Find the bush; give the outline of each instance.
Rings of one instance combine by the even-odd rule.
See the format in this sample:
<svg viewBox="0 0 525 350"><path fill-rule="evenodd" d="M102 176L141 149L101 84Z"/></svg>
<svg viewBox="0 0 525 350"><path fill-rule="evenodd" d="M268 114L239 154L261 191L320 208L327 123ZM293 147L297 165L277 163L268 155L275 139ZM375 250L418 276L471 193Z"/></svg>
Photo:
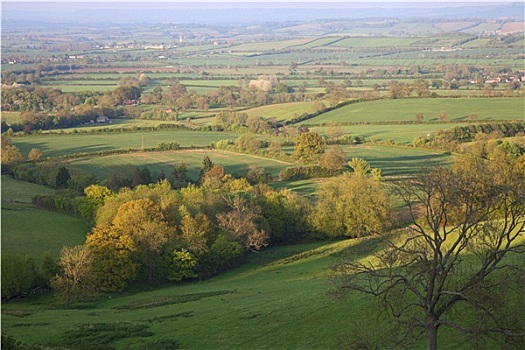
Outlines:
<svg viewBox="0 0 525 350"><path fill-rule="evenodd" d="M243 249L241 245L237 242L228 240L224 235L220 235L215 241L211 247L210 256L211 254L212 265L217 272L221 272L230 268L238 265L243 255Z"/></svg>
<svg viewBox="0 0 525 350"><path fill-rule="evenodd" d="M180 149L180 144L176 142L161 142L155 146L154 150L159 151L172 150L176 150Z"/></svg>
<svg viewBox="0 0 525 350"><path fill-rule="evenodd" d="M320 177L330 177L341 173L341 171L330 170L317 165L312 166L289 167L279 173L279 178L282 181L292 181L301 180Z"/></svg>
<svg viewBox="0 0 525 350"><path fill-rule="evenodd" d="M30 258L25 258L18 256L6 255L2 255L1 260L2 265L1 268L1 277L2 281L1 294L2 299L9 299L28 293L30 290L36 283L38 275L36 267L33 260Z"/></svg>

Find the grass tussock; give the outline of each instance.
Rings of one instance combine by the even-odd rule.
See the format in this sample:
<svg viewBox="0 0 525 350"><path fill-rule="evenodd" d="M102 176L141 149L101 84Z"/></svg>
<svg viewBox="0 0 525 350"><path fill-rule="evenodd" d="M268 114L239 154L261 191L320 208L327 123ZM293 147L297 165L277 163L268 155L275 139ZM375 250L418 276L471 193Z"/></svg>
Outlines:
<svg viewBox="0 0 525 350"><path fill-rule="evenodd" d="M152 336L154 333L149 330L147 325L134 323L121 322L115 323L107 323L85 324L69 330L64 333L63 340L63 344L69 348L77 350L108 350L115 349L115 342L122 339L131 338L143 338Z"/></svg>
<svg viewBox="0 0 525 350"><path fill-rule="evenodd" d="M155 298L142 299L126 305L116 307L117 309L126 310L134 310L154 308L164 306L176 304L181 304L189 302L201 300L201 299L211 297L234 293L234 291L228 290L221 290L219 291L197 293L181 295L176 295L167 297Z"/></svg>

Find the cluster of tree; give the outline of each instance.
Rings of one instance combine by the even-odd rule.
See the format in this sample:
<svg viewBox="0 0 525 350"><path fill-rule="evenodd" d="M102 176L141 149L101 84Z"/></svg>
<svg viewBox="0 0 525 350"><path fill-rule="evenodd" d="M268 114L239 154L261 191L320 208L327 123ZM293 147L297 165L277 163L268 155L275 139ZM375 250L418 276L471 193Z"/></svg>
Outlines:
<svg viewBox="0 0 525 350"><path fill-rule="evenodd" d="M198 95L196 91L192 90L188 91L186 86L177 81L170 82L166 92L161 86L155 87L151 93L143 94L140 100L142 104L161 104L173 107L171 109L177 112L193 109L204 111L212 107L226 107L231 109L241 106L259 106L274 103L283 103L297 101L303 101L307 99L315 99L316 95L306 95L306 88L301 88L296 92L294 89L283 83L279 83L277 77L267 77L263 76L256 80L242 82L238 85L221 86L202 95ZM148 118L162 117L166 117L161 114L148 114Z"/></svg>
<svg viewBox="0 0 525 350"><path fill-rule="evenodd" d="M39 264L32 258L6 254L2 254L1 261L2 267L1 272L2 282L1 295L2 299L9 299L23 295L32 289L38 287L49 288L50 279L59 272L55 257L50 254L43 254L40 260L42 262Z"/></svg>
<svg viewBox="0 0 525 350"><path fill-rule="evenodd" d="M442 130L426 137L418 137L413 140L413 146L418 147L441 149L449 151L461 152L465 151L463 143L473 141L477 138L484 138L483 134L487 135L491 134L492 138L503 137L512 137L522 135L525 131L525 123L517 122L506 122L504 123L478 124L463 126L457 126L449 130Z"/></svg>
<svg viewBox="0 0 525 350"><path fill-rule="evenodd" d="M220 130L225 130L237 132L250 131L254 133L265 133L269 132L270 128L269 124L266 120L259 116L249 116L245 113L241 112L234 112L230 111L228 112L221 112L216 115L215 119L215 123L216 127Z"/></svg>
<svg viewBox="0 0 525 350"><path fill-rule="evenodd" d="M80 204L84 214L95 216L95 225L84 246L64 249L60 259L61 273L54 278L52 284L64 297L66 304L75 296L82 296L81 291L111 291L123 289L127 282L134 279L180 281L186 279L205 278L238 264L243 255L243 251L258 250L272 243L281 242L291 242L305 237L308 232L305 213L308 209L307 202L289 191L277 192L260 185L253 187L244 179L235 179L221 171L221 167L214 165L202 176L202 187L192 185L175 191L167 181L149 185L141 185L134 189L124 189L116 193L102 186L92 186L85 189L86 194Z"/></svg>
<svg viewBox="0 0 525 350"><path fill-rule="evenodd" d="M521 136L510 139L502 139L503 137L500 132L493 132L489 134L481 133L477 134L475 140L469 144L465 151L481 158L495 160L501 159L505 157L508 157L515 160L525 153L525 136Z"/></svg>
<svg viewBox="0 0 525 350"><path fill-rule="evenodd" d="M412 83L406 83L393 80L388 84L388 91L387 96L392 99L399 99L409 97L414 93L421 98L430 96L429 86L430 88L431 84L426 80L421 79L415 81Z"/></svg>
<svg viewBox="0 0 525 350"><path fill-rule="evenodd" d="M369 221L387 223L385 218L369 219L374 215L385 215L381 211L357 202L361 210L346 209L339 214L347 218L346 231L319 225L328 220L322 193L318 203L314 204L288 190L275 191L264 184L268 179L268 174L262 168L251 168L245 178L237 178L225 172L223 168L204 157L199 184L188 184L184 163L176 166L170 177L154 184L148 169L137 169L135 188L124 187L117 191L101 185L90 185L84 188L83 195L74 192L60 192L52 196L35 197L34 202L38 206L50 207L80 215L94 227L85 244L79 247L65 248L58 263L60 272L48 282L64 297L65 303L99 291L113 291L123 289L129 281L138 279L146 281L179 281L187 279L206 278L240 263L244 252L261 249L269 245L286 244L305 240L366 235L387 228L362 224ZM337 177L319 192L326 193L336 184L345 187L355 182L353 189L361 188L368 197L370 192L386 201L379 206L379 200L369 204L376 208L388 207L388 201L382 185L371 178L353 163L354 174ZM76 181L62 165L54 173L55 188L64 188ZM350 206L347 196L331 198L335 205Z"/></svg>

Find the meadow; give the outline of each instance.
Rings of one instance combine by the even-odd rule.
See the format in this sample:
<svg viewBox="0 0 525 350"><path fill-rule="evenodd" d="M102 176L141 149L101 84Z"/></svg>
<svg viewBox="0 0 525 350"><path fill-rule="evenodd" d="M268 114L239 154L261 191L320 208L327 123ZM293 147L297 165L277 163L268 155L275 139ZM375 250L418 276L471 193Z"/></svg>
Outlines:
<svg viewBox="0 0 525 350"><path fill-rule="evenodd" d="M345 347L348 334L356 327L368 324L360 333L375 337L381 318L376 311L377 303L357 293L341 299L328 295L333 286L330 281L330 267L339 259L345 256L366 261L372 253L381 247L381 237L359 239L268 248L258 254L249 253L243 266L203 282L193 282L172 286L157 286L153 289L133 288L127 292L99 296L90 302L73 304L69 309L62 309L51 295L32 295L23 303L2 303L2 328L5 333L29 344L43 344L60 347L100 349L172 349L175 343L182 349L332 349ZM444 328L439 335L440 349L459 349L469 342L467 337ZM488 342L485 346L486 350L495 345ZM420 348L424 345L420 341L415 348Z"/></svg>
<svg viewBox="0 0 525 350"><path fill-rule="evenodd" d="M415 121L417 113L422 113L425 121L439 121L438 113L445 112L449 116L447 121L466 121L470 115L476 114L475 122L482 122L488 120L510 120L525 121L525 117L523 113L525 109L525 100L518 98L514 99L504 98L463 98L459 99L449 98L427 98L421 99L381 100L349 105L323 114L307 121L309 125L333 123L360 122Z"/></svg>
<svg viewBox="0 0 525 350"><path fill-rule="evenodd" d="M312 113L312 107L314 102L292 102L290 103L275 104L252 108L242 111L250 117L262 117L268 120L274 118L280 122L289 121L295 117L305 113Z"/></svg>
<svg viewBox="0 0 525 350"><path fill-rule="evenodd" d="M390 141L402 144L411 144L416 137L425 137L441 130L445 130L456 126L457 124L446 123L430 124L432 123L422 124L388 124L359 124L346 126L342 126L341 129L344 133L354 137L358 136L364 138L367 142L374 138L380 142L385 142ZM331 126L316 126L309 129L316 132L327 137Z"/></svg>
<svg viewBox="0 0 525 350"><path fill-rule="evenodd" d="M116 172L120 174L126 174L130 175L136 167L146 167L155 174L162 170L168 177L177 164L184 163L188 170L188 175L192 180L197 181L199 177L203 158L208 155L215 164L222 165L227 173L236 174L244 176L251 166L263 168L274 176L276 176L287 167L295 165L293 163L246 154L217 150L180 150L178 151L150 152L145 153L141 152L80 159L68 162L69 166L74 173L85 175L94 174L100 179L107 179L111 173Z"/></svg>
<svg viewBox="0 0 525 350"><path fill-rule="evenodd" d="M64 214L38 209L31 204L31 199L37 195L54 195L54 190L43 186L15 180L8 176L2 175L1 181L2 207L2 219L1 223L2 239L1 250L2 254L28 256L38 261L45 252L57 257L64 245L73 246L84 243L86 234L91 230L81 219Z"/></svg>
<svg viewBox="0 0 525 350"><path fill-rule="evenodd" d="M144 145L144 148L154 147L163 142L176 142L183 147L204 147L209 146L213 142L225 139L235 140L238 136L234 134L218 132L178 131L149 131L147 132L109 133L93 134L62 134L34 135L27 137L17 137L12 139L12 143L20 149L23 155L27 155L32 148L39 148L43 153L43 157L55 157L73 154L131 149L140 150Z"/></svg>

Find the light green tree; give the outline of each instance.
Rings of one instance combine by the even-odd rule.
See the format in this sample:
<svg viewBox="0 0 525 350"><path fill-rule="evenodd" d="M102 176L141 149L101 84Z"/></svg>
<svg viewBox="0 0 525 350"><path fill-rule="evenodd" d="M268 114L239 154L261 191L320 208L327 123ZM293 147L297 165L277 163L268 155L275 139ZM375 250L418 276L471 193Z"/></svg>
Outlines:
<svg viewBox="0 0 525 350"><path fill-rule="evenodd" d="M307 132L301 134L295 138L294 143L295 145L293 155L294 158L302 162L311 163L318 160L325 151L326 143L324 139L320 135L315 132Z"/></svg>
<svg viewBox="0 0 525 350"><path fill-rule="evenodd" d="M361 158L359 158L353 157L351 161L349 161L349 165L353 170L355 175L361 177L366 176L366 175L371 169L369 163L365 160Z"/></svg>
<svg viewBox="0 0 525 350"><path fill-rule="evenodd" d="M98 290L104 292L121 290L125 287L127 282L135 277L138 267L137 263L133 261L133 256L137 251L137 247L129 235L124 235L111 227L105 227L101 228L93 228L92 233L87 237L86 246L89 250L93 258L91 274Z"/></svg>
<svg viewBox="0 0 525 350"><path fill-rule="evenodd" d="M391 219L390 198L380 182L374 180L370 177L349 173L344 173L343 175L329 179L318 191L318 198L311 219L314 227L322 236L335 237L360 237L385 232L390 225Z"/></svg>

